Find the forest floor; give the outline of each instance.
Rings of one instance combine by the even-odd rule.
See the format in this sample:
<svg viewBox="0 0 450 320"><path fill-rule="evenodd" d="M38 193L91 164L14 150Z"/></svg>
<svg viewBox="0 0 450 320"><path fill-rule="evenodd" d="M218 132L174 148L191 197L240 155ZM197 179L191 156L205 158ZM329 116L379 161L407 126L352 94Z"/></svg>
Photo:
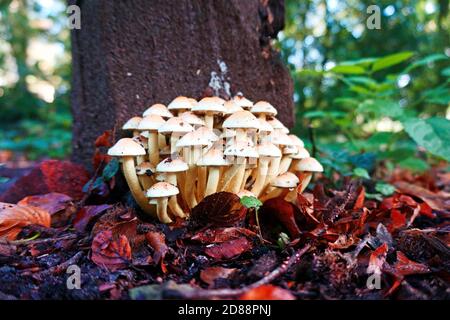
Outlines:
<svg viewBox="0 0 450 320"><path fill-rule="evenodd" d="M247 299L450 299L450 235L450 174L442 168L436 168L422 175L415 175L407 171L395 171L388 180L396 189L390 196L376 194L372 180L361 181L338 177L331 181L319 176L313 188L289 202L279 198L266 201L262 207L256 208L244 203L233 193L217 193L206 198L193 210L188 221L178 220L169 226L143 215L123 191L117 178L108 179L106 185L87 188L82 192L65 192L67 186L46 180L45 165L40 165L39 169L9 171L12 180L1 201L16 199L20 206L0 205L0 212L17 213L22 207L41 208L33 216L38 222L43 211L51 216L51 227L13 223L0 213L0 273L0 299L214 299L218 298ZM31 197L19 192L33 188ZM52 163L53 173L62 162L56 161ZM71 191L76 187L76 179L71 179ZM87 183L83 177L79 189ZM79 269L81 283L76 282ZM15 180L14 174L24 176Z"/></svg>

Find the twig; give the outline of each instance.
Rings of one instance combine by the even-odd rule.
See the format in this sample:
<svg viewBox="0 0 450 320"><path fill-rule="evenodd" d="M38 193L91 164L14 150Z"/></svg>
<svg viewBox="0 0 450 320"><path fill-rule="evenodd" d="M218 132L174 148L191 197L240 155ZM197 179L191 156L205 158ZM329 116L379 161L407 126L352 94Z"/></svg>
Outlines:
<svg viewBox="0 0 450 320"><path fill-rule="evenodd" d="M265 285L273 281L282 275L293 265L297 264L300 260L303 255L312 247L308 244L282 263L281 265L266 276L258 281L251 284L242 288L236 289L217 289L213 290L201 289L183 292L181 297L184 299L197 299L220 298L224 298L242 295L249 290L256 288L260 286Z"/></svg>
<svg viewBox="0 0 450 320"><path fill-rule="evenodd" d="M0 244L11 245L29 245L46 243L59 241L62 240L66 240L78 238L76 234L69 234L60 237L54 238L50 238L31 240L25 240L27 239L19 240L14 240L10 241L6 240L0 240Z"/></svg>
<svg viewBox="0 0 450 320"><path fill-rule="evenodd" d="M48 269L35 274L32 276L40 278L55 274L58 274L65 271L69 266L77 264L83 255L83 252L80 251L71 258L64 262L58 265L52 267Z"/></svg>

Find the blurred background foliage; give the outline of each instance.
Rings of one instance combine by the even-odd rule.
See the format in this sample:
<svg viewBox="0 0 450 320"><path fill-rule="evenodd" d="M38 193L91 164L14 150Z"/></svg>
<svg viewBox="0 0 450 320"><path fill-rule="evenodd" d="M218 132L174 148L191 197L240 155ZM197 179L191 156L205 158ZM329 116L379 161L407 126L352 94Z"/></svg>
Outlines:
<svg viewBox="0 0 450 320"><path fill-rule="evenodd" d="M366 1L362 0L286 0L286 27L275 43L291 71L294 80L297 124L295 130L325 163L328 173L335 171L345 174L364 176L371 174L378 161L390 170L396 165L416 171L426 170L432 164L442 160L450 160L450 94L449 83L450 69L449 0ZM71 122L69 103L70 75L70 35L65 25L65 0L0 0L0 150L10 150L22 153L31 159L46 157L65 158L70 152ZM381 29L369 30L366 26L367 8L375 2L381 9Z"/></svg>

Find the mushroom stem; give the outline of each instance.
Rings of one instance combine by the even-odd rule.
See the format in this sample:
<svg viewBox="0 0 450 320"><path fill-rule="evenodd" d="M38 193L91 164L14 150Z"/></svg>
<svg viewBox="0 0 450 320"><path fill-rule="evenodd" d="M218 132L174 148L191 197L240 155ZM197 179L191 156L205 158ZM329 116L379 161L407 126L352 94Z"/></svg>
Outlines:
<svg viewBox="0 0 450 320"><path fill-rule="evenodd" d="M134 158L131 156L127 156L122 158L122 163L123 173L132 194L138 205L142 208L144 212L153 216L156 214L154 206L150 205L143 191L140 186L135 167Z"/></svg>
<svg viewBox="0 0 450 320"><path fill-rule="evenodd" d="M170 151L171 155L172 155L177 152L176 144L178 141L180 136L176 134L172 133L172 134L170 138Z"/></svg>
<svg viewBox="0 0 450 320"><path fill-rule="evenodd" d="M251 174L253 170L252 168L247 168L245 171L245 173L239 190L244 190L246 185L246 183Z"/></svg>
<svg viewBox="0 0 450 320"><path fill-rule="evenodd" d="M219 183L218 190L225 191L229 188L231 182L234 176L236 175L240 168L239 165L235 164L234 164L224 172L221 178Z"/></svg>
<svg viewBox="0 0 450 320"><path fill-rule="evenodd" d="M262 196L260 199L261 202L264 202L270 199L279 197L283 198L289 193L289 189L287 188L276 188L267 194Z"/></svg>
<svg viewBox="0 0 450 320"><path fill-rule="evenodd" d="M195 185L196 178L197 168L195 164L198 157L199 151L198 153L198 148L194 147L193 146L193 150L190 150L189 168L187 172L187 174L185 186L186 201L190 209L197 205Z"/></svg>
<svg viewBox="0 0 450 320"><path fill-rule="evenodd" d="M246 164L246 158L238 157L237 160L238 163L236 164L237 170L235 174L232 178L229 183L226 187L224 185L224 190L230 192L238 194L243 179L245 174Z"/></svg>
<svg viewBox="0 0 450 320"><path fill-rule="evenodd" d="M158 134L158 140L159 148L163 149L163 148L167 146L166 139L166 137L162 134Z"/></svg>
<svg viewBox="0 0 450 320"><path fill-rule="evenodd" d="M156 131L149 131L148 140L148 145L149 159L150 163L156 167L156 166L159 162L159 158L158 139L158 132Z"/></svg>
<svg viewBox="0 0 450 320"><path fill-rule="evenodd" d="M198 167L198 172L197 191L197 199L199 203L202 199L203 199L206 187L207 179L207 168L202 166L203 167Z"/></svg>
<svg viewBox="0 0 450 320"><path fill-rule="evenodd" d="M302 193L306 188L310 182L312 178L312 172L299 172L297 175L300 181L299 183L300 187L296 190L299 190L299 193Z"/></svg>
<svg viewBox="0 0 450 320"><path fill-rule="evenodd" d="M133 137L136 137L140 135L140 131L138 130L133 130Z"/></svg>
<svg viewBox="0 0 450 320"><path fill-rule="evenodd" d="M184 218L186 217L186 215L178 203L177 199L177 195L174 195L169 198L168 203L169 207L173 214L179 217ZM167 182L175 186L177 186L177 175L174 173L167 173Z"/></svg>
<svg viewBox="0 0 450 320"><path fill-rule="evenodd" d="M258 171L256 177L256 179L251 190L251 191L256 197L260 197L259 196L262 191L264 187L267 176L268 170L269 168L270 158L261 156L259 160L259 164Z"/></svg>
<svg viewBox="0 0 450 320"><path fill-rule="evenodd" d="M168 199L167 197L163 197L161 198L157 198L157 216L160 221L164 223L169 223L173 222L172 220L167 213Z"/></svg>
<svg viewBox="0 0 450 320"><path fill-rule="evenodd" d="M139 181L141 185L144 190L144 191L150 188L154 183L155 182L151 179L153 178L146 175L140 175L142 176L138 176Z"/></svg>
<svg viewBox="0 0 450 320"><path fill-rule="evenodd" d="M207 128L211 129L212 130L213 130L214 120L214 115L211 113L209 113L207 112L204 117L205 123Z"/></svg>
<svg viewBox="0 0 450 320"><path fill-rule="evenodd" d="M292 158L288 156L284 156L282 159L280 164L279 167L278 175L282 174L288 171L292 161Z"/></svg>
<svg viewBox="0 0 450 320"><path fill-rule="evenodd" d="M207 184L205 193L205 197L214 193L218 190L217 189L220 177L220 167L219 167L214 166L209 168L209 171Z"/></svg>
<svg viewBox="0 0 450 320"><path fill-rule="evenodd" d="M267 175L266 180L265 179L263 190L268 186L269 186L270 182L276 177L280 166L281 158L282 157L277 157L271 159Z"/></svg>

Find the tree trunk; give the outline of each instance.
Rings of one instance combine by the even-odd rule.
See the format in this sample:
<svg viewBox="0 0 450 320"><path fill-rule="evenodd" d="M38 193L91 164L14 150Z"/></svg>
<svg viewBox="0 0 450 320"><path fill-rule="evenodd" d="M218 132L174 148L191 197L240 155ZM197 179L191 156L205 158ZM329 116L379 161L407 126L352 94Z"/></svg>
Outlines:
<svg viewBox="0 0 450 320"><path fill-rule="evenodd" d="M81 7L81 29L72 31L73 77L72 111L74 118L73 159L90 167L95 138L104 131L114 127L118 129L130 116L139 115L152 104L159 102L167 104L178 95L190 96L198 99L205 95L218 94L225 97L241 92L252 101L267 100L279 110L279 118L288 126L293 126L293 83L286 68L282 63L278 53L271 48L270 42L284 26L284 0L126 0L116 0L74 1L70 2Z"/></svg>

